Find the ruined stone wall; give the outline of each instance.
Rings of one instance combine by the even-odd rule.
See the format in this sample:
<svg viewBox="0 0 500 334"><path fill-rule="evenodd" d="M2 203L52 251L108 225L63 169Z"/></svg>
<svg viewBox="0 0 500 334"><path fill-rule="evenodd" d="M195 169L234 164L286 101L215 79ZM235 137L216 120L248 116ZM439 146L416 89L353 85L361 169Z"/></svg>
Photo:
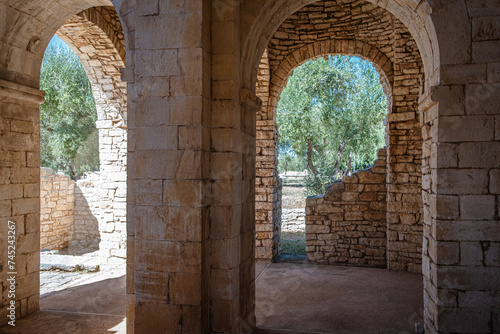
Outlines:
<svg viewBox="0 0 500 334"><path fill-rule="evenodd" d="M40 177L40 240L40 249L62 250L68 247L73 237L75 230L74 222L75 222L74 210L75 204L75 182L65 175L61 174L54 174L52 169L48 168L41 168Z"/></svg>
<svg viewBox="0 0 500 334"><path fill-rule="evenodd" d="M100 235L99 230L99 219L101 215L101 203L99 194L100 182L100 177L99 173L87 173L84 179L81 179L76 182L74 196L75 196L74 213L74 234L69 246L70 253L78 253L99 250Z"/></svg>
<svg viewBox="0 0 500 334"><path fill-rule="evenodd" d="M41 168L40 213L40 249L46 249L57 250L68 249L70 253L81 253L99 249L100 234L98 221L104 213L101 209L100 190L101 186L99 173L88 173L86 177L75 182L63 174L55 174L50 168Z"/></svg>
<svg viewBox="0 0 500 334"><path fill-rule="evenodd" d="M325 195L306 198L306 249L309 260L318 263L386 267L386 180L387 176L386 159L386 148L378 150L378 158L375 162L374 167L355 173L350 176L344 176L342 180L331 184Z"/></svg>

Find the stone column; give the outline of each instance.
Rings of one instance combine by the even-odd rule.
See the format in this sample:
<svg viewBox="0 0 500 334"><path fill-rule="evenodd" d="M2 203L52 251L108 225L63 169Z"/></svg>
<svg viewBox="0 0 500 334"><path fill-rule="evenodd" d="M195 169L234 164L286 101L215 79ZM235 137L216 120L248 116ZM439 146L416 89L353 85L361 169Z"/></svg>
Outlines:
<svg viewBox="0 0 500 334"><path fill-rule="evenodd" d="M499 297L500 293L500 213L499 209L500 191L500 125L499 113L500 95L500 57L499 12L490 6L472 2L468 3L458 1L452 6L439 8L432 14L437 30L441 54L440 81L439 86L431 87L431 92L420 101L421 110L425 116L425 135L424 156L426 160L424 181L425 221L423 268L424 280L425 333L495 333L500 331Z"/></svg>
<svg viewBox="0 0 500 334"><path fill-rule="evenodd" d="M128 254L134 257L134 272L128 283L129 303L134 310L129 326L133 324L135 333L150 333L154 332L177 333L183 332L200 333L208 332L208 257L210 253L208 238L209 228L210 118L210 57L208 36L209 10L207 1L194 0L183 2L159 1L146 1L139 4L135 14L136 36L140 36L133 46L128 46L127 59L132 59L123 74L128 84L129 109L128 120L128 149L129 155L127 208L129 227ZM221 197L228 196L221 192Z"/></svg>
<svg viewBox="0 0 500 334"><path fill-rule="evenodd" d="M247 89L240 89L240 64L239 25L240 10L238 2L214 1L212 9L211 39L212 49L212 95L211 164L211 231L210 292L211 308L210 312L211 332L224 333L250 333L255 325L254 311L255 275L254 271L255 205L255 115L260 106L260 101L253 92Z"/></svg>
<svg viewBox="0 0 500 334"><path fill-rule="evenodd" d="M260 63L257 78L256 96L262 100L262 106L257 110L256 117L257 122L256 131L256 196L255 200L256 212L256 246L255 257L257 261L264 262L271 262L271 260L280 254L281 236L281 196L278 172L277 173L278 161L278 131L276 123L276 98L270 98L271 74L267 49L263 55Z"/></svg>
<svg viewBox="0 0 500 334"><path fill-rule="evenodd" d="M0 285L3 293L3 297L0 303L0 325L7 322L11 297L7 298L10 285L6 279L15 276L15 305L16 319L38 310L39 306L40 229L40 125L39 106L44 100L44 92L34 88L3 80L0 80L0 236ZM10 245L9 240L9 220L15 224L15 241ZM8 245L15 246L15 258L8 258Z"/></svg>

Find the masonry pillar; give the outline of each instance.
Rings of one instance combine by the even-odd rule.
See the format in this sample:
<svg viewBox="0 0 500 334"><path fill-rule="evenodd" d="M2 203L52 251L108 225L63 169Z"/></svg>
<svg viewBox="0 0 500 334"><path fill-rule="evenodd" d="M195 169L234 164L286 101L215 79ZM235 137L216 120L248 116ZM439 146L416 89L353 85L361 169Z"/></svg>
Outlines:
<svg viewBox="0 0 500 334"><path fill-rule="evenodd" d="M394 35L393 49L394 55L394 79L392 93L392 111L387 115L388 127L387 131L388 145L387 212L387 265L389 270L405 271L421 273L423 218L421 176L422 137L418 109L418 100L423 73L423 69L420 52L416 46L413 38L404 25L397 19L393 23Z"/></svg>
<svg viewBox="0 0 500 334"><path fill-rule="evenodd" d="M134 45L128 45L127 68L122 75L128 82L129 111L128 116L128 192L127 196L128 230L128 254L134 257L134 263L129 265L129 304L133 309L129 330L134 326L135 333L203 333L208 331L209 247L209 214L210 194L209 190L210 156L210 97L209 2L200 0L178 2L153 0L140 2L135 12L136 36L140 36Z"/></svg>
<svg viewBox="0 0 500 334"><path fill-rule="evenodd" d="M16 319L38 310L39 306L40 225L40 127L39 106L44 100L44 91L0 79L0 233L2 237L0 241L0 284L3 295L0 305L0 326L8 321L7 315L11 300L15 301L15 307ZM15 288L11 289L8 279L14 277ZM8 257L8 250L14 250L15 257ZM15 289L15 297L8 297L9 291Z"/></svg>
<svg viewBox="0 0 500 334"><path fill-rule="evenodd" d="M491 5L470 2L456 1L452 6L438 7L432 15L437 29L441 53L440 82L438 86L430 87L430 92L421 99L420 106L424 117L424 195L425 211L423 269L424 280L425 333L500 333L500 313L498 308L500 291L500 213L499 209L500 189L500 123L498 106L500 102L500 36L498 32L500 12Z"/></svg>
<svg viewBox="0 0 500 334"><path fill-rule="evenodd" d="M212 97L211 162L211 238L212 248L210 265L211 333L251 333L255 324L254 307L255 284L254 280L255 196L255 115L260 106L260 101L253 92L247 89L241 89L240 76L240 22L239 1L218 1L213 3L211 31L212 57Z"/></svg>
<svg viewBox="0 0 500 334"><path fill-rule="evenodd" d="M99 228L100 240L99 249L102 259L108 259L112 257L126 258L126 199L127 187L126 183L127 177L127 128L122 120L105 119L96 122L99 133L100 182L99 194L100 200L100 207Z"/></svg>

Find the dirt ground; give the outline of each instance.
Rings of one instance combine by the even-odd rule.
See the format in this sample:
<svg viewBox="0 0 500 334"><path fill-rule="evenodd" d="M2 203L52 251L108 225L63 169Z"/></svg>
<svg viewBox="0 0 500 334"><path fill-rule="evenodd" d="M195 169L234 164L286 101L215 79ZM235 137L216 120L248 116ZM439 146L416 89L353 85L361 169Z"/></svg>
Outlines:
<svg viewBox="0 0 500 334"><path fill-rule="evenodd" d="M283 186L282 193L282 210L289 209L294 209L305 208L306 202L306 191L304 187L299 187Z"/></svg>

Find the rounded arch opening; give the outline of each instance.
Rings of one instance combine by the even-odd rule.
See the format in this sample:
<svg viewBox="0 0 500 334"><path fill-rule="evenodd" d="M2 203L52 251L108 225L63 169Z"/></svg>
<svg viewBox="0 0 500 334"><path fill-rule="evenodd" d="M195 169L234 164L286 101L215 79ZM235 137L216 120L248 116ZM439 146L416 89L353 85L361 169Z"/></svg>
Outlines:
<svg viewBox="0 0 500 334"><path fill-rule="evenodd" d="M378 265L385 265L397 271L421 272L423 216L421 163L423 141L418 109L419 99L423 93L436 78L434 74L435 59L422 59L432 53L430 36L426 43L413 37L414 29L408 29L405 23L414 20L404 16L415 9L397 10L398 4L379 7L371 1L353 4L348 2L306 2L283 2L266 3L267 8L261 12L243 3L243 10L253 11L259 24L243 29L244 36L249 36L244 45L242 60L256 66L247 66L242 69L243 85L251 90L255 88L256 95L263 101L263 106L257 113L257 144L256 219L257 227L256 262L269 262L278 254L280 206L278 202L280 184L277 173L270 171L271 167L276 171L277 135L275 114L278 98L292 70L305 61L329 54L357 55L372 62L380 74L390 106L387 122L388 150L379 154L381 162L376 173L371 170L361 173L354 178L343 180L341 189L334 189L326 195L324 201L342 198L348 188L370 184L368 188L380 190L375 194L357 194L349 205L356 206L362 197L366 199L371 196L381 200L375 205L381 209L367 219L380 221L380 240L370 241L366 238L361 242L376 242L381 249L376 251L370 249L371 257L378 255ZM334 219L345 222L355 217L361 220L365 219L362 213L350 211L348 220L345 207L342 216ZM333 12L347 22L343 31L335 30L336 18ZM319 259L333 264L338 260L324 251ZM363 262L346 260L353 265L363 265ZM368 179L379 172L376 183ZM344 7L340 9L331 9L326 6ZM420 14L427 4L417 9ZM268 240L258 240L260 236L266 236ZM265 177L269 180L264 183L259 179ZM270 147L259 147L259 142ZM269 231L265 235L258 231ZM378 25L381 21L388 26ZM266 189L259 192L259 186ZM422 52L421 45L427 48Z"/></svg>

